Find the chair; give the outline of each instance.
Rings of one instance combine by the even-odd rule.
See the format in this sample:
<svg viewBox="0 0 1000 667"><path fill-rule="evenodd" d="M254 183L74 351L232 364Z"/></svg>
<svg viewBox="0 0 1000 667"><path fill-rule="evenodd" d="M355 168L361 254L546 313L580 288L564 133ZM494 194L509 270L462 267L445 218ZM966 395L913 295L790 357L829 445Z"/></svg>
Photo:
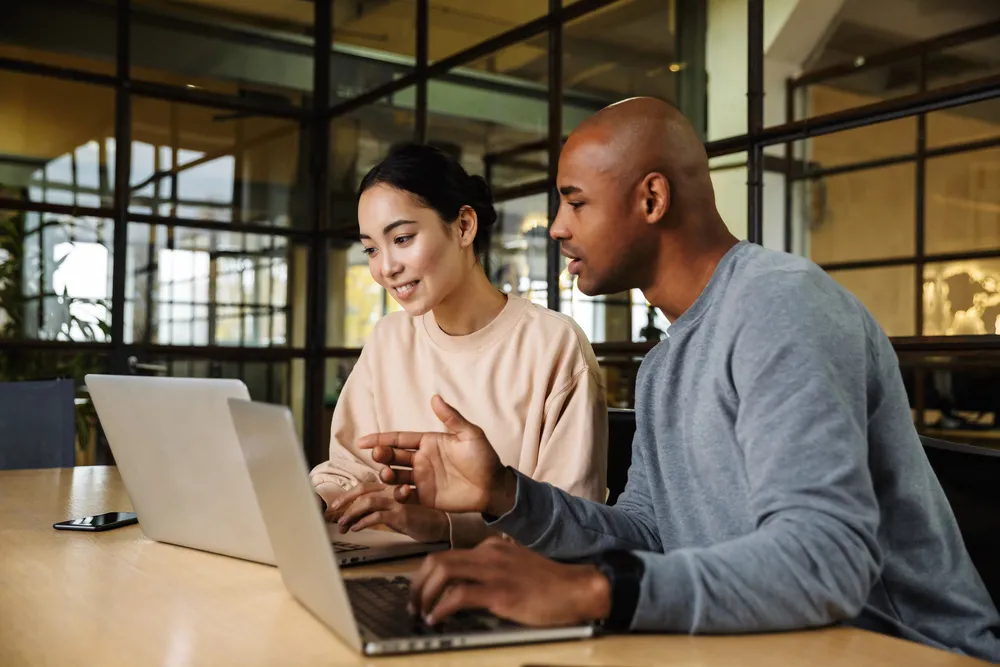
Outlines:
<svg viewBox="0 0 1000 667"><path fill-rule="evenodd" d="M632 443L636 428L635 411L630 409L609 408L608 420L609 430L607 475L608 493L607 504L613 505L624 489L626 484L631 461Z"/></svg>
<svg viewBox="0 0 1000 667"><path fill-rule="evenodd" d="M1000 450L980 446L944 441L922 436L921 440L930 463L951 505L968 551L994 601L1000 604L1000 508L995 489L1000 480Z"/></svg>
<svg viewBox="0 0 1000 667"><path fill-rule="evenodd" d="M39 381L0 383L0 470L66 467L72 467L75 463L75 384L73 380Z"/></svg>

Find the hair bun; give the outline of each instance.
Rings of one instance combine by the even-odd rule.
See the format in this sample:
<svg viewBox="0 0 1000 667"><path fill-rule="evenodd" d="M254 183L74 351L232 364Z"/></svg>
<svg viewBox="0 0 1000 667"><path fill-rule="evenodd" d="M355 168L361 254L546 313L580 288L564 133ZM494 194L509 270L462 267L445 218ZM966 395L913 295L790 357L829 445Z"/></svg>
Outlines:
<svg viewBox="0 0 1000 667"><path fill-rule="evenodd" d="M481 176L477 175L471 175L469 182L470 193L473 197L472 206L476 212L479 224L484 227L492 226L497 220L498 216L493 203L492 192L490 187L486 180Z"/></svg>

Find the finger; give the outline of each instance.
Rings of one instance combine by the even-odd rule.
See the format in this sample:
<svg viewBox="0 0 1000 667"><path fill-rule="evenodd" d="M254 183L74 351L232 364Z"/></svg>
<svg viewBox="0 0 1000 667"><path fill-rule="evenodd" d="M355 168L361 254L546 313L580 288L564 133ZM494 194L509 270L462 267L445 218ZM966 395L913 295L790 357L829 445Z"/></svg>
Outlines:
<svg viewBox="0 0 1000 667"><path fill-rule="evenodd" d="M400 530L400 526L394 525L396 522L393 521L394 513L390 511L375 511L363 517L350 527L350 531L356 532L382 524L386 525L395 530Z"/></svg>
<svg viewBox="0 0 1000 667"><path fill-rule="evenodd" d="M431 403L433 411L440 421L453 433L464 433L478 429L464 418L460 413L443 400L439 395L435 395L432 399Z"/></svg>
<svg viewBox="0 0 1000 667"><path fill-rule="evenodd" d="M478 583L464 582L450 585L444 592L435 606L426 616L426 624L433 625L439 623L459 611L470 609L489 609L490 603L494 596L494 588L490 585L486 585Z"/></svg>
<svg viewBox="0 0 1000 667"><path fill-rule="evenodd" d="M386 509L391 506L393 502L391 498L375 494L371 494L357 501L346 509L338 522L342 533L351 527L351 525L366 515L376 511Z"/></svg>
<svg viewBox="0 0 1000 667"><path fill-rule="evenodd" d="M415 487L408 485L401 485L393 487L393 497L397 502L405 504L420 504L418 491Z"/></svg>
<svg viewBox="0 0 1000 667"><path fill-rule="evenodd" d="M380 479L387 484L395 485L406 484L413 484L413 474L412 470L406 469L398 469L386 467L380 470L379 475Z"/></svg>
<svg viewBox="0 0 1000 667"><path fill-rule="evenodd" d="M489 575L489 571L473 551L456 551L442 555L440 564L432 570L421 584L420 596L417 607L425 616L430 613L449 586L465 582L473 582L480 583Z"/></svg>
<svg viewBox="0 0 1000 667"><path fill-rule="evenodd" d="M411 468L415 452L411 450L401 449L380 445L375 447L372 452L372 456L374 460L385 465L406 466Z"/></svg>
<svg viewBox="0 0 1000 667"><path fill-rule="evenodd" d="M393 432L379 433L367 435L359 439L357 445L362 449L373 449L376 447L388 447L408 449L418 449L423 434L419 432L398 432Z"/></svg>
<svg viewBox="0 0 1000 667"><path fill-rule="evenodd" d="M384 489L384 485L370 483L362 483L357 485L348 491L341 494L329 507L330 510L337 511L351 504L360 497L370 493L376 492Z"/></svg>

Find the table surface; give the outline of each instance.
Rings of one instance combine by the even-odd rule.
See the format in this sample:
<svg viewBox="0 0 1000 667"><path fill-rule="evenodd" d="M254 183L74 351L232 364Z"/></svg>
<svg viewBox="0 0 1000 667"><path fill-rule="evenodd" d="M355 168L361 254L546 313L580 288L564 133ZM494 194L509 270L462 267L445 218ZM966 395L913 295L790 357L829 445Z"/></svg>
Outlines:
<svg viewBox="0 0 1000 667"><path fill-rule="evenodd" d="M82 466L74 469L0 472L0 666L89 664L106 666L269 665L394 665L398 664L479 665L639 666L644 665L810 665L820 661L826 666L961 665L983 664L974 660L855 629L839 628L780 634L718 637L659 635L605 637L597 640L369 659L354 652L287 594L276 568L149 541L137 525L101 533L55 531L51 525L57 521L109 511L128 511L132 507L115 468ZM413 571L416 560L345 569L345 576L394 574Z"/></svg>

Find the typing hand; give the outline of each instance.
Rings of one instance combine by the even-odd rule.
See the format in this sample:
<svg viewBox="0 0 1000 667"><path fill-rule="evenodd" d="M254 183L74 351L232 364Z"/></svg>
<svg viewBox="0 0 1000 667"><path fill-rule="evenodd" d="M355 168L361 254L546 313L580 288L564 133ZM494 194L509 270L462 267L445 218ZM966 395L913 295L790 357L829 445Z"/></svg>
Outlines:
<svg viewBox="0 0 1000 667"><path fill-rule="evenodd" d="M500 617L530 626L543 627L571 625L605 618L610 611L610 583L594 566L560 564L545 558L523 547L493 536L474 549L442 552L428 556L411 582L411 611L421 614L429 624L439 623L458 611L468 609L485 609Z"/></svg>
<svg viewBox="0 0 1000 667"><path fill-rule="evenodd" d="M380 471L380 477L385 483L407 485L396 488L395 497L402 502L415 500L423 506L449 512L488 512L497 516L504 514L513 506L516 489L516 478L503 465L481 429L470 423L436 395L432 400L432 410L448 429L449 433L424 433L402 432L375 434L361 438L358 444L361 449L373 449L373 460L387 466Z"/></svg>
<svg viewBox="0 0 1000 667"><path fill-rule="evenodd" d="M339 496L328 509L326 515L328 519L336 518L341 533L360 530L381 524L421 542L435 542L449 540L449 522L444 512L410 503L401 502L394 497L394 487L376 483L364 483Z"/></svg>

